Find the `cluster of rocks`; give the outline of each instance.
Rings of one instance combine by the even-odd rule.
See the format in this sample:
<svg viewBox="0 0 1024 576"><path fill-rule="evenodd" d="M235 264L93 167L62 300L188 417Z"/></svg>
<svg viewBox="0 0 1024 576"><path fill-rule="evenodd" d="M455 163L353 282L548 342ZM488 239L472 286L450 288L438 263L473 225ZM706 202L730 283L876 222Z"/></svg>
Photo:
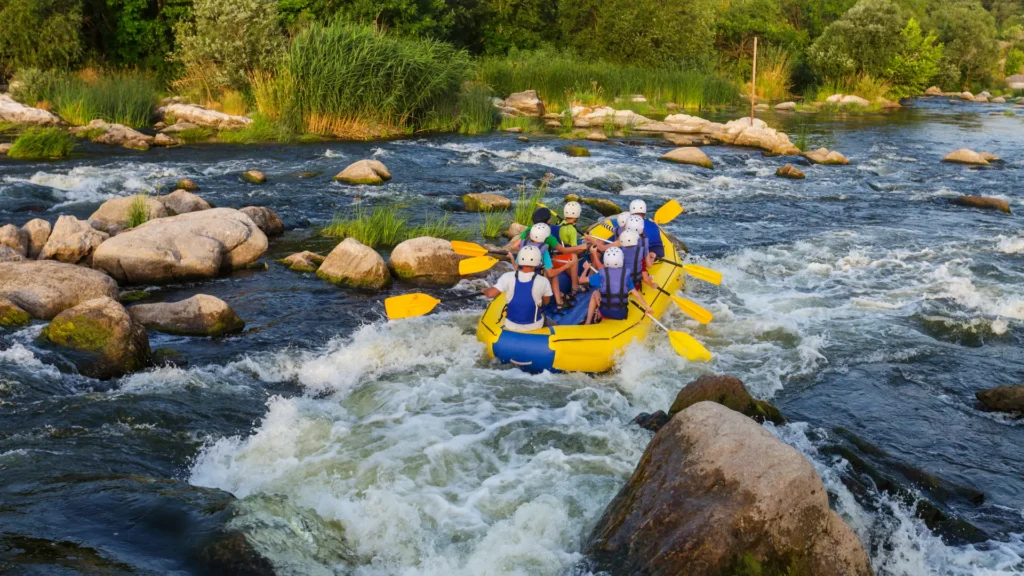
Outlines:
<svg viewBox="0 0 1024 576"><path fill-rule="evenodd" d="M0 121L15 124L33 126L56 126L62 124L61 119L48 111L27 106L16 101L8 94L0 94Z"/></svg>
<svg viewBox="0 0 1024 576"><path fill-rule="evenodd" d="M943 91L936 86L931 86L925 92L925 96L950 98L952 102L994 103L999 104L1004 104L1008 102L1007 98L1002 96L994 96L988 91L984 91L978 94L974 94L968 91L958 92L949 92ZM1024 97L1015 99L1017 104L1024 104Z"/></svg>
<svg viewBox="0 0 1024 576"><path fill-rule="evenodd" d="M185 103L181 98L173 97L163 101L156 111L157 116L168 125L185 124L186 126L177 130L180 131L192 127L203 127L221 130L236 130L244 128L252 122L249 117L231 115L197 105Z"/></svg>
<svg viewBox="0 0 1024 576"><path fill-rule="evenodd" d="M535 90L528 90L526 91L510 94L507 98L503 99L497 98L493 99L493 103L503 116L510 117L518 117L516 116L539 118L545 116L545 107Z"/></svg>
<svg viewBox="0 0 1024 576"><path fill-rule="evenodd" d="M668 414L661 412L637 419L656 432L632 476L606 509L586 542L586 551L596 570L616 574L762 574L871 575L870 560L857 536L829 506L828 493L810 461L757 423L765 421L784 422L781 414L769 404L753 399L738 379L718 376L705 376L681 389Z"/></svg>

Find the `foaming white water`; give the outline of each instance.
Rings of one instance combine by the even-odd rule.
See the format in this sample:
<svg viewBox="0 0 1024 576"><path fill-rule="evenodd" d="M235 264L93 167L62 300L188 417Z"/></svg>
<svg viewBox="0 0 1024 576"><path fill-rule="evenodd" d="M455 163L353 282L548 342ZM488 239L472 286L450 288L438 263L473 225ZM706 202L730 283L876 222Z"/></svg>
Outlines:
<svg viewBox="0 0 1024 576"><path fill-rule="evenodd" d="M114 197L142 192L154 193L159 180L182 176L182 172L171 166L164 164L116 163L111 165L97 166L79 166L64 172L38 172L27 179L9 178L8 181L21 181L53 189L63 201L56 207L85 202L99 202Z"/></svg>
<svg viewBox="0 0 1024 576"><path fill-rule="evenodd" d="M996 238L996 250L1006 254L1018 254L1024 252L1024 237L1016 236L1003 236L1001 235Z"/></svg>

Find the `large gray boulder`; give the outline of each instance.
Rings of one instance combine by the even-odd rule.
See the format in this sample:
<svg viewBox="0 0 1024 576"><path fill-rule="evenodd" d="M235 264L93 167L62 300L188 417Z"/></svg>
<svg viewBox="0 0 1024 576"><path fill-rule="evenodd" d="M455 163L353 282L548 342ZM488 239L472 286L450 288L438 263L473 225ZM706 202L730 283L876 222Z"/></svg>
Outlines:
<svg viewBox="0 0 1024 576"><path fill-rule="evenodd" d="M220 130L231 130L244 128L252 122L248 117L231 115L221 112L207 109L197 105L178 102L171 102L158 108L156 112L162 119L174 118L179 122L183 121L197 126L213 128Z"/></svg>
<svg viewBox="0 0 1024 576"><path fill-rule="evenodd" d="M0 296L7 298L34 317L40 319L50 319L64 310L87 300L100 297L118 298L118 287L115 281L105 274L84 267L53 261L27 261L23 262L0 263Z"/></svg>
<svg viewBox="0 0 1024 576"><path fill-rule="evenodd" d="M116 378L145 367L149 360L150 352L149 341L144 327L133 322L123 307L111 297L101 297L86 301L59 314L44 328L41 338L59 347L77 352L75 360L81 374L100 379Z"/></svg>
<svg viewBox="0 0 1024 576"><path fill-rule="evenodd" d="M284 225L279 216L272 210L268 208L259 206L248 206L240 209L240 211L248 215L267 236L275 236L283 234L284 230Z"/></svg>
<svg viewBox="0 0 1024 576"><path fill-rule="evenodd" d="M535 90L526 90L526 91L510 94L503 102L503 108L514 109L518 115L533 117L542 117L545 113L545 108L543 103Z"/></svg>
<svg viewBox="0 0 1024 576"><path fill-rule="evenodd" d="M93 267L105 271L120 282L131 283L157 283L188 279L209 278L252 263L266 251L268 243L266 236L248 216L237 210L226 208L216 208L151 221L107 240L97 249L93 257Z"/></svg>
<svg viewBox="0 0 1024 576"><path fill-rule="evenodd" d="M155 198L142 195L113 198L106 201L95 211L90 215L89 219L95 227L110 234L114 234L126 228L137 205L145 211L147 220L166 217L169 215L164 204Z"/></svg>
<svg viewBox="0 0 1024 576"><path fill-rule="evenodd" d="M27 256L29 252L29 238L27 233L22 229L12 224L8 224L0 227L0 246L5 246L10 248L16 252L23 258Z"/></svg>
<svg viewBox="0 0 1024 576"><path fill-rule="evenodd" d="M696 147L680 147L666 153L659 158L662 160L675 163L693 165L711 169L713 168L713 163L701 149Z"/></svg>
<svg viewBox="0 0 1024 576"><path fill-rule="evenodd" d="M374 250L364 245L354 238L347 238L336 246L319 267L316 275L333 283L357 288L370 289L379 289L387 286L391 280L390 273L381 256Z"/></svg>
<svg viewBox="0 0 1024 576"><path fill-rule="evenodd" d="M392 178L391 174L384 164L379 161L370 159L364 159L351 164L333 178L334 180L343 183L353 185L380 185Z"/></svg>
<svg viewBox="0 0 1024 576"><path fill-rule="evenodd" d="M129 307L128 312L133 321L151 329L166 333L195 336L217 336L242 330L245 324L227 303L214 296L199 294L179 302L139 304Z"/></svg>
<svg viewBox="0 0 1024 576"><path fill-rule="evenodd" d="M39 259L50 259L71 264L84 263L89 263L94 252L109 236L107 233L94 229L88 222L79 220L71 215L64 215L59 217L39 255Z"/></svg>
<svg viewBox="0 0 1024 576"><path fill-rule="evenodd" d="M784 443L746 416L714 402L697 402L676 415L652 439L634 473L608 507L589 538L587 552L597 561L599 568L613 574L704 576L727 574L812 574L818 576L869 576L872 572L867 554L857 536L830 507L822 481L810 462L795 449Z"/></svg>
<svg viewBox="0 0 1024 576"><path fill-rule="evenodd" d="M404 241L396 246L390 256L389 266L400 279L417 284L449 286L460 281L459 266L460 257L453 250L449 241L430 237L420 237Z"/></svg>
<svg viewBox="0 0 1024 576"><path fill-rule="evenodd" d="M155 197L155 199L162 203L169 215L177 215L210 209L211 205L199 196L183 189L177 189L169 194Z"/></svg>
<svg viewBox="0 0 1024 576"><path fill-rule="evenodd" d="M36 218L28 222L22 226L22 230L27 234L28 240L28 257L32 259L38 258L51 233L52 227L48 221Z"/></svg>
<svg viewBox="0 0 1024 576"><path fill-rule="evenodd" d="M963 148L954 151L946 155L941 162L952 163L957 163L970 165L989 166L990 164L982 155L970 149Z"/></svg>
<svg viewBox="0 0 1024 576"><path fill-rule="evenodd" d="M16 101L7 94L0 94L0 121L22 125L51 126L61 124L60 118L50 112L40 109L26 106Z"/></svg>

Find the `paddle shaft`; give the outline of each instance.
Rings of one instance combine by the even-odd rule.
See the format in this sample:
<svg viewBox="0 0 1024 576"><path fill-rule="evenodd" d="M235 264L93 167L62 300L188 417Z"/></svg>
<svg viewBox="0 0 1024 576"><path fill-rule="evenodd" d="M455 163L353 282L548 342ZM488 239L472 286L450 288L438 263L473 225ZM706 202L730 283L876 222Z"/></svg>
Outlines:
<svg viewBox="0 0 1024 576"><path fill-rule="evenodd" d="M631 300L629 301L639 309L644 312L645 316L646 316L654 323L661 328L667 332L671 332L664 325L650 314L648 314L645 308L637 302Z"/></svg>

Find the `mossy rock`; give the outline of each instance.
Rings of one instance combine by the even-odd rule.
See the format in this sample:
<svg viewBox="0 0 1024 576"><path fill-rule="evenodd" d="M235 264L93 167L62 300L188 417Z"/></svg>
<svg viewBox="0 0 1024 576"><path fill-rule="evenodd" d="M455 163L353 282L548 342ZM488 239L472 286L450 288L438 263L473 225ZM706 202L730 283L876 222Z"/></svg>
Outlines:
<svg viewBox="0 0 1024 576"><path fill-rule="evenodd" d="M689 407L703 401L712 401L748 416L761 423L768 421L778 424L784 424L786 420L778 409L769 403L752 397L739 379L726 376L704 375L684 387L678 394L669 411L670 418Z"/></svg>
<svg viewBox="0 0 1024 576"><path fill-rule="evenodd" d="M297 179L306 179L315 178L321 175L323 173L320 171L304 171L296 174Z"/></svg>
<svg viewBox="0 0 1024 576"><path fill-rule="evenodd" d="M584 204L588 205L598 211L602 216L609 217L622 213L624 211L616 204L610 200L600 199L588 198L583 200Z"/></svg>
<svg viewBox="0 0 1024 576"><path fill-rule="evenodd" d="M241 177L243 181L253 184L264 184L267 180L266 176L261 172L256 170L250 170L242 173Z"/></svg>
<svg viewBox="0 0 1024 576"><path fill-rule="evenodd" d="M28 325L31 321L31 316L25 311L7 299L0 297L0 327L20 327Z"/></svg>
<svg viewBox="0 0 1024 576"><path fill-rule="evenodd" d="M184 190L188 192L196 192L200 190L200 188L195 182L190 179L183 179L178 181L175 185L175 189L179 189Z"/></svg>
<svg viewBox="0 0 1024 576"><path fill-rule="evenodd" d="M119 294L119 301L123 304L127 304L137 302L150 297L151 293L144 290L135 290L131 291L124 291Z"/></svg>
<svg viewBox="0 0 1024 576"><path fill-rule="evenodd" d="M123 307L111 298L103 297L86 301L57 315L43 330L40 339L74 352L81 356L76 361L82 374L99 379L114 378L144 368L150 357L149 341L144 327L133 322Z"/></svg>
<svg viewBox="0 0 1024 576"><path fill-rule="evenodd" d="M576 145L569 145L562 148L562 151L567 155L571 157L590 157L591 155L590 151L586 148L582 146Z"/></svg>

